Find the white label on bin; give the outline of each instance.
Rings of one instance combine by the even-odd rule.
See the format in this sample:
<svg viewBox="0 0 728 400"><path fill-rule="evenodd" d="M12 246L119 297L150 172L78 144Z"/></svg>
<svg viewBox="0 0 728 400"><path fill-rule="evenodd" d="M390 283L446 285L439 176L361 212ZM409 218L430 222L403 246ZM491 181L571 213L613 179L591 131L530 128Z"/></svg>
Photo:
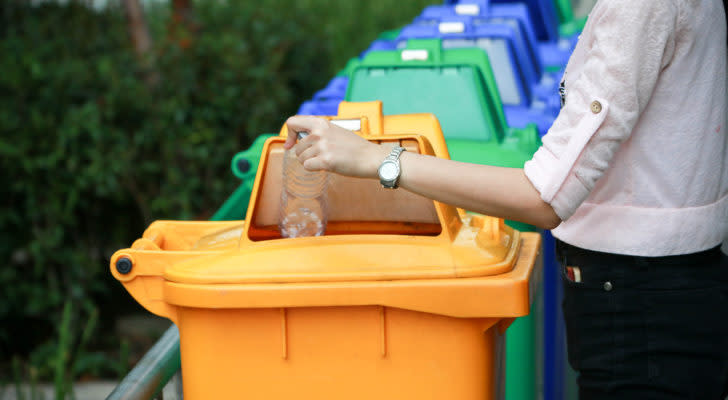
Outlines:
<svg viewBox="0 0 728 400"><path fill-rule="evenodd" d="M428 60L429 55L428 50L422 49L418 50L402 50L401 57L403 61L419 60L424 61Z"/></svg>
<svg viewBox="0 0 728 400"><path fill-rule="evenodd" d="M464 32L465 28L465 24L462 22L444 22L439 24L439 33L460 33Z"/></svg>
<svg viewBox="0 0 728 400"><path fill-rule="evenodd" d="M361 120L359 119L343 119L339 120L331 120L331 123L338 126L348 130L355 131L360 131L361 129Z"/></svg>
<svg viewBox="0 0 728 400"><path fill-rule="evenodd" d="M455 8L456 14L461 15L479 15L480 13L480 6L477 4L459 4L455 6Z"/></svg>

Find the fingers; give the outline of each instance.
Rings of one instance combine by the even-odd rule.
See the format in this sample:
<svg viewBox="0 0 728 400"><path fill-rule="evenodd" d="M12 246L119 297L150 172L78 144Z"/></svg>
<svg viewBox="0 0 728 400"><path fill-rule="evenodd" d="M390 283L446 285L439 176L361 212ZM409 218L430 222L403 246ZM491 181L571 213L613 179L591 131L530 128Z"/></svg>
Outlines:
<svg viewBox="0 0 728 400"><path fill-rule="evenodd" d="M312 135L310 135L298 141L297 145L295 147L295 151L296 155L300 158L301 154L305 151L310 148L317 142L318 138Z"/></svg>
<svg viewBox="0 0 728 400"><path fill-rule="evenodd" d="M305 165L305 161L316 156L320 154L318 147L310 144L305 148L297 148L305 143L302 140L296 148L296 153L299 160Z"/></svg>
<svg viewBox="0 0 728 400"><path fill-rule="evenodd" d="M294 146L296 142L298 132L309 132L309 133L318 128L319 129L323 128L327 125L327 121L321 118L312 116L295 116L289 118L286 123L288 133L286 142L283 148L288 149Z"/></svg>
<svg viewBox="0 0 728 400"><path fill-rule="evenodd" d="M306 170L313 171L327 170L327 164L322 157L315 157L307 159L303 162L303 165Z"/></svg>
<svg viewBox="0 0 728 400"><path fill-rule="evenodd" d="M296 144L297 136L296 132L292 131L292 130L289 126L288 129L288 134L286 140L284 144L284 149L287 150L294 146Z"/></svg>

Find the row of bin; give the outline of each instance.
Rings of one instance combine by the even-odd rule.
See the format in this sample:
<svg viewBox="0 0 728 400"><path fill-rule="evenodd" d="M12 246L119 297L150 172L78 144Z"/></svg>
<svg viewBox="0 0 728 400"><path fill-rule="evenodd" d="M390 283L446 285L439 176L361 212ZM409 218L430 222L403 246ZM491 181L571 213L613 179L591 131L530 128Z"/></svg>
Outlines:
<svg viewBox="0 0 728 400"><path fill-rule="evenodd" d="M230 393L250 393L250 398L316 397L455 398L559 399L575 397L575 385L565 362L563 327L558 310L560 287L551 236L545 233L542 246L543 276L538 273L536 252L528 253L541 241L517 231L534 231L533 227L513 222L499 226L496 219L471 215L407 195L389 199L357 190L352 182L343 183L349 194L333 202L332 226L321 239L279 239L271 219L275 209L280 141L286 131L260 135L250 148L232 157L232 170L242 183L211 219L244 222L154 223L131 248L119 251L112 260L112 272L148 310L172 319L180 328L185 398L229 397ZM300 108L298 113L358 121L358 132L380 143L385 135L411 147L407 149L473 163L521 168L538 147L560 108L559 81L585 19L576 20L568 0L464 0L428 7L403 29L385 32ZM460 233L452 231L452 225L469 227L475 247L494 246L478 238L487 225L490 235L505 244L492 251L502 256L485 260L488 271L466 277L442 273L443 266L459 262L450 260L419 276L417 271L398 271L401 281L367 277L361 268L344 277L331 278L320 263L300 265L305 258L357 268L364 246L370 258L407 237L423 251L426 237L439 237L450 253ZM434 332L424 349L387 353L388 332L382 327L382 351L375 361L340 346L369 347L368 339L338 342L336 335L350 335L339 326L346 314L361 314L356 321L364 331L367 319L379 319L379 325L413 323L410 327L453 334L448 325L469 321L467 329L486 333L486 342L470 348L450 348L451 340ZM454 305L446 310L433 309L435 297L413 306L396 283L409 287L405 292L430 297L432 271L440 268L442 282L450 296L475 296L462 287L499 284L510 287L515 293L500 300L490 296L469 298L476 308L492 303L489 311L465 312ZM278 323L283 356L271 363L265 352L272 333L233 333ZM294 365L288 355L297 339L321 353ZM383 200L411 217L377 216L372 205ZM298 324L320 338L302 337L287 331ZM407 258L400 257L382 267L406 269ZM370 245L373 237L391 232L378 247ZM361 291L361 299L352 302L336 297L334 292L348 299ZM134 264L133 273L118 269L119 265ZM507 252L524 253L505 262ZM435 114L436 125L420 113ZM494 273L492 265L510 266ZM426 315L445 317L436 323ZM198 300L185 299L184 291ZM289 245L301 253L292 254Z"/></svg>

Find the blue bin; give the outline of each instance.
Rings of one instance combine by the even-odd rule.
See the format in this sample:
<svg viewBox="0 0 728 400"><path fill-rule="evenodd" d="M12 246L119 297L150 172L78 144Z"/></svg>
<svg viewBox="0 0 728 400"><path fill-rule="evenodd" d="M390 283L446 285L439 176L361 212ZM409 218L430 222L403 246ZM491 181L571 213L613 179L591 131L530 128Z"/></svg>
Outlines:
<svg viewBox="0 0 728 400"><path fill-rule="evenodd" d="M344 99L327 99L323 100L312 100L306 101L302 103L297 112L298 115L313 115L334 116L338 114L338 109L339 103Z"/></svg>
<svg viewBox="0 0 728 400"><path fill-rule="evenodd" d="M571 55L578 40L578 35L565 38L557 38L551 41L544 41L540 40L535 26L539 25L534 20L531 13L532 7L527 7L523 4L513 3L495 5L491 7L491 15L499 17L515 18L523 22L527 30L527 34L533 35L533 39L537 41L539 54L544 65L550 70L554 71L563 68Z"/></svg>
<svg viewBox="0 0 728 400"><path fill-rule="evenodd" d="M378 39L373 41L367 49L360 54L359 58L364 58L368 52L372 51L391 50L396 50L396 43L394 40Z"/></svg>
<svg viewBox="0 0 728 400"><path fill-rule="evenodd" d="M524 76L528 82L533 92L533 98L546 102L547 106L558 110L560 105L559 88L559 83L563 74L563 70L552 72L548 72L544 70L538 50L538 45L529 38L523 23L519 20L515 18L503 17L480 17L473 20L473 24L477 27L481 25L507 25L511 27L512 41L513 46L518 65L522 68Z"/></svg>
<svg viewBox="0 0 728 400"><path fill-rule="evenodd" d="M535 8L526 4L514 2L507 2L490 5L488 1L478 0L463 0L456 4L450 5L438 5L426 7L422 13L414 20L413 24L429 24L436 23L440 18L461 15L466 15L474 17L477 24L478 18L496 17L516 19L521 24L529 41L537 44L537 50L540 60L549 71L558 71L565 66L578 39L577 35L567 38L559 38L557 34L553 39L547 35L539 35L539 30L545 30L550 24L548 18L541 18L538 11L540 6ZM558 20L557 18L555 28L558 34ZM541 40L544 36L549 40Z"/></svg>
<svg viewBox="0 0 728 400"><path fill-rule="evenodd" d="M403 29L398 38L398 47L404 47L408 39L440 38L444 49L462 47L479 47L487 52L491 63L503 104L503 109L509 126L522 128L531 123L535 123L541 135L545 134L550 127L559 111L559 100L556 86L543 98L535 98L532 86L536 78L531 75L531 82L527 79L522 62L527 62L527 57L517 57L514 42L516 34L514 27L504 23L474 25L470 16L454 15L440 18L438 24L421 24L411 25Z"/></svg>
<svg viewBox="0 0 728 400"><path fill-rule="evenodd" d="M559 40L559 21L557 9L553 0L461 0L459 1L445 1L444 5L473 5L479 7L479 12L477 15L484 15L501 5L508 5L521 3L527 6L529 17L531 21L538 41L543 42L555 42ZM460 13L465 12L475 15L474 8L460 8ZM429 11L434 13L434 9Z"/></svg>
<svg viewBox="0 0 728 400"><path fill-rule="evenodd" d="M349 78L346 76L335 76L327 85L327 86L315 93L312 100L330 100L337 99L342 100L345 96Z"/></svg>
<svg viewBox="0 0 728 400"><path fill-rule="evenodd" d="M517 0L519 2L527 5L529 12L537 38L540 42L556 42L560 39L559 34L559 20L557 11L553 0ZM508 4L517 3L514 0L491 0L491 4Z"/></svg>

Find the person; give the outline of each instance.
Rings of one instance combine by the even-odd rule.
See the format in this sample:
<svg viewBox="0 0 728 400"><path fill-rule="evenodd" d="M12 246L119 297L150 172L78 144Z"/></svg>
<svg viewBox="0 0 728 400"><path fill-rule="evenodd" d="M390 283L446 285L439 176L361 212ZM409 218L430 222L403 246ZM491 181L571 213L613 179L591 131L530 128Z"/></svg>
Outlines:
<svg viewBox="0 0 728 400"><path fill-rule="evenodd" d="M728 228L728 137L726 133L726 22L724 5L718 0L599 0L595 5L566 68L562 85L563 107L536 154L519 170L451 161L405 151L399 155L398 187L469 210L554 230L565 289L563 307L565 316L569 362L577 372L580 399L724 399L728 372L728 263L719 248ZM319 117L293 116L286 121L290 132L306 131L311 134L296 143L296 134L289 134L285 147L293 147L306 169L330 171L349 176L383 180L377 169L392 149L368 141Z"/></svg>

